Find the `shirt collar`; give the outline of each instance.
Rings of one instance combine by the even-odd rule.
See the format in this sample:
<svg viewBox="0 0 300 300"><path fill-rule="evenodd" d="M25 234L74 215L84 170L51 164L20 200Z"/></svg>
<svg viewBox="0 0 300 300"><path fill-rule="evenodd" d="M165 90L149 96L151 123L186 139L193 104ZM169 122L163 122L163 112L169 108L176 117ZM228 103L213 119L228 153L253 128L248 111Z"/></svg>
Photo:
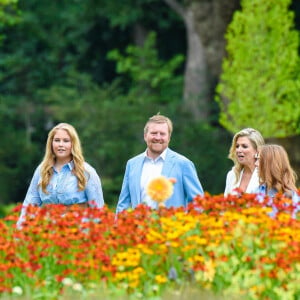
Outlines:
<svg viewBox="0 0 300 300"><path fill-rule="evenodd" d="M167 148L155 159L153 160L156 161L160 159L162 159L164 162L166 158L167 149L169 148ZM147 155L147 149L146 149L143 154L144 155L144 159L151 159L151 160L153 159L148 156Z"/></svg>
<svg viewBox="0 0 300 300"><path fill-rule="evenodd" d="M72 169L73 171L74 165L74 161L73 160L71 161L67 164L71 171Z"/></svg>
<svg viewBox="0 0 300 300"><path fill-rule="evenodd" d="M68 168L71 172L74 168L74 161L73 160L63 166L62 168ZM54 166L51 167L55 170Z"/></svg>

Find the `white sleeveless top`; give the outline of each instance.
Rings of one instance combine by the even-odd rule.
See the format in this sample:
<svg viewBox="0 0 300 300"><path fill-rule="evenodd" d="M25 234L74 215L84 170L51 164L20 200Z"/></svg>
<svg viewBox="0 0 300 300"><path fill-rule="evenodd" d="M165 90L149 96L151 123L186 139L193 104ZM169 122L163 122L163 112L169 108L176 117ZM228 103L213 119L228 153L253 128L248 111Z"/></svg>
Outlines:
<svg viewBox="0 0 300 300"><path fill-rule="evenodd" d="M240 174L240 176L237 182L236 181L235 173L234 173L233 169L227 173L225 190L224 192L224 196L226 196L229 194L235 194L234 189L238 188L240 185L241 180L244 170L243 168ZM252 174L251 178L247 187L245 193L253 193L257 192L257 188L259 187L259 178L257 168L255 168Z"/></svg>

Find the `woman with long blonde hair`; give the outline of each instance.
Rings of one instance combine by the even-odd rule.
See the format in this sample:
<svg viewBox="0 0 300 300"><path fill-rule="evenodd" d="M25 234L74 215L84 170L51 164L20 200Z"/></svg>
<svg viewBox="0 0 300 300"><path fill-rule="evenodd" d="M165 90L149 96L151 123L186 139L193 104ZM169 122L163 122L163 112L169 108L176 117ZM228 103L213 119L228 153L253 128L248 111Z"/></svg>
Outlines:
<svg viewBox="0 0 300 300"><path fill-rule="evenodd" d="M47 204L55 204L72 205L76 204L83 207L90 205L100 208L104 205L103 193L100 179L95 169L84 160L80 140L74 127L67 123L60 123L50 130L46 145L45 155L40 165L36 168L24 201L20 217L18 222L18 226L22 223L26 214L26 207L29 205L41 206Z"/></svg>
<svg viewBox="0 0 300 300"><path fill-rule="evenodd" d="M231 170L227 173L225 190L223 195L227 196L229 194L235 194L239 192L246 193L254 193L259 185L259 180L257 172L257 168L255 166L255 158L257 154L259 147L264 144L264 140L260 132L252 128L245 128L235 134L232 140L232 144L229 153L228 157L233 161L234 165Z"/></svg>

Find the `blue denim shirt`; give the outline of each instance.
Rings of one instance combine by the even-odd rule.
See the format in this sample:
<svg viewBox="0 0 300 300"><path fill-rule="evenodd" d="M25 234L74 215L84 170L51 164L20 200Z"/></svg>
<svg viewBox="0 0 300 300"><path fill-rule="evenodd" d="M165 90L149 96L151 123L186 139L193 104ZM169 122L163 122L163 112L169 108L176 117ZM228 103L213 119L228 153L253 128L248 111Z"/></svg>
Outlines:
<svg viewBox="0 0 300 300"><path fill-rule="evenodd" d="M275 217L278 211L276 207L273 205L272 204L272 200L276 195L278 192L275 188L270 189L267 193L267 189L265 184L263 184L259 186L256 192L257 194L257 198L261 203L264 199L264 198L266 195L270 197L269 205L271 205L273 209L274 210L270 213L268 214L272 217ZM294 190L292 193L292 201L295 208L292 214L293 219L294 218L296 217L296 213L300 210L300 197Z"/></svg>
<svg viewBox="0 0 300 300"><path fill-rule="evenodd" d="M58 204L69 205L83 203L92 201L95 206L99 208L104 205L103 193L100 179L95 169L85 162L84 165L87 182L85 189L82 191L78 191L77 178L72 172L74 165L73 161L62 167L61 171L57 172L53 166L53 174L47 187L48 194L44 193L39 185L41 181L41 176L40 171L41 165L38 166L35 171L26 195L18 223L19 225L26 212L26 207L31 204L32 205L41 206L45 204Z"/></svg>

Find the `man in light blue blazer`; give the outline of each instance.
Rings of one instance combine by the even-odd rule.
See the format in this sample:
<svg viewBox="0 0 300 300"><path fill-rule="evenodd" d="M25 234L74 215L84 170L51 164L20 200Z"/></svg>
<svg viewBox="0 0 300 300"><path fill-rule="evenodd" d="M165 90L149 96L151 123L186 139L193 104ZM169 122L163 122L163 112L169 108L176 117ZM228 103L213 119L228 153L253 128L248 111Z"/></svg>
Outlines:
<svg viewBox="0 0 300 300"><path fill-rule="evenodd" d="M174 191L172 195L165 203L166 207L186 207L187 203L192 201L195 196L204 194L203 189L200 182L193 162L182 155L175 152L168 148L173 128L171 120L163 115L155 115L147 121L144 130L144 139L147 145L146 151L130 159L127 163L121 191L116 210L116 214L129 208L134 208L139 204L144 203L153 208L157 208L157 203L148 197L146 191L148 183L154 178L162 175L168 178L175 178Z"/></svg>

